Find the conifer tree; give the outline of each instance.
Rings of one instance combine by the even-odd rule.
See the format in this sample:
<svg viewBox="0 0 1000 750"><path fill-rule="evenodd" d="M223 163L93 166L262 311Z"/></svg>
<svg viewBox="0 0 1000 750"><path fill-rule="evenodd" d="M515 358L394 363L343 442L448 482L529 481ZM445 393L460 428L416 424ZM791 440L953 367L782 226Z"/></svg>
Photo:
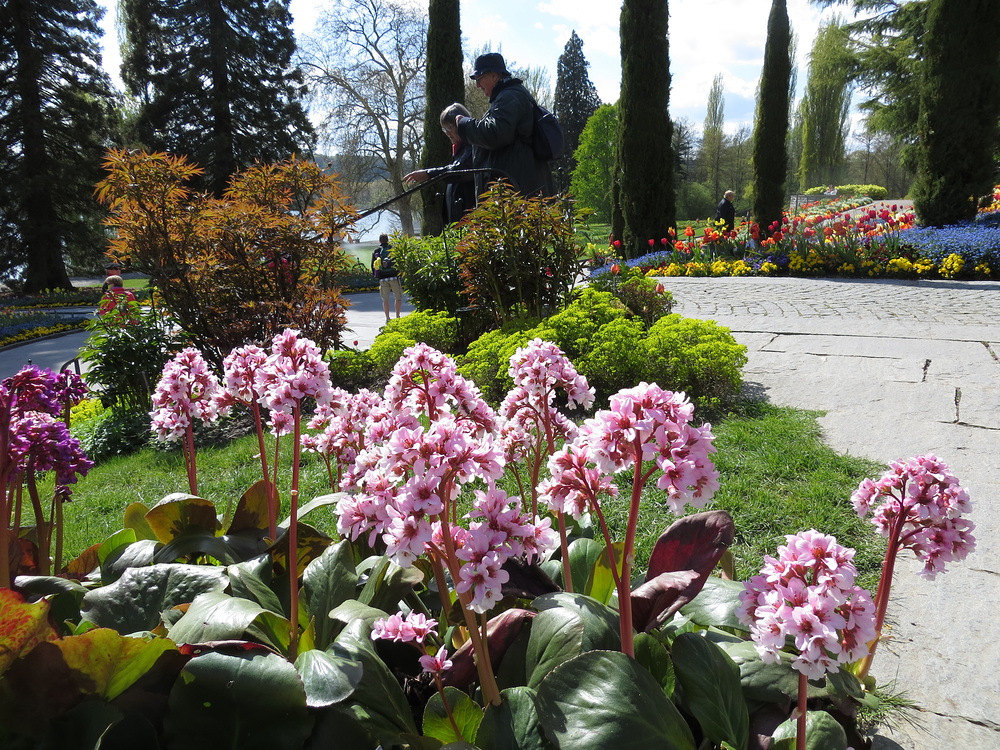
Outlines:
<svg viewBox="0 0 1000 750"><path fill-rule="evenodd" d="M568 188L577 163L574 155L580 143L580 137L587 122L601 104L600 97L587 72L589 64L582 51L583 42L574 30L566 44L557 64L554 113L562 126L566 141L566 154L553 165L553 174L558 192L565 192Z"/></svg>
<svg viewBox="0 0 1000 750"><path fill-rule="evenodd" d="M101 177L101 161L106 143L112 94L110 81L101 69L98 41L101 33L98 23L104 12L91 0L6 0L0 7L0 219L0 272L22 274L26 291L71 287L64 260L64 253L85 264L89 258L95 266L105 246L100 219L105 214L93 197L93 186Z"/></svg>
<svg viewBox="0 0 1000 750"><path fill-rule="evenodd" d="M622 72L615 174L612 190L613 200L613 234L622 241L623 251L633 258L647 250L647 240L666 237L669 228L675 226L674 163L672 152L672 126L668 112L670 82L667 31L668 8L665 0L624 0L621 12L620 29Z"/></svg>
<svg viewBox="0 0 1000 750"><path fill-rule="evenodd" d="M430 0L428 7L426 80L426 104L424 124L424 143L421 161L421 168L437 167L452 162L451 144L441 131L440 114L451 103L464 103L465 84L461 43L459 0ZM423 192L423 211L422 232L424 236L439 235L443 227L443 188L438 184Z"/></svg>
<svg viewBox="0 0 1000 750"><path fill-rule="evenodd" d="M993 184L1000 117L1000 16L1000 4L993 0L931 0L924 46L925 59L919 99L919 170L914 192L916 213L922 225L939 226L971 220L977 211L977 198L987 193Z"/></svg>
<svg viewBox="0 0 1000 750"><path fill-rule="evenodd" d="M275 162L312 149L313 131L300 101L304 93L301 72L291 64L295 48L287 0L120 0L120 22L125 26L122 73L128 93L141 102L137 125L140 138L148 149L186 156L205 170L203 188L220 197L232 174L255 164Z"/></svg>
<svg viewBox="0 0 1000 750"><path fill-rule="evenodd" d="M760 85L752 154L754 174L754 217L765 232L774 222L781 222L785 198L786 154L789 114L789 87L791 72L790 48L791 33L785 0L772 0Z"/></svg>

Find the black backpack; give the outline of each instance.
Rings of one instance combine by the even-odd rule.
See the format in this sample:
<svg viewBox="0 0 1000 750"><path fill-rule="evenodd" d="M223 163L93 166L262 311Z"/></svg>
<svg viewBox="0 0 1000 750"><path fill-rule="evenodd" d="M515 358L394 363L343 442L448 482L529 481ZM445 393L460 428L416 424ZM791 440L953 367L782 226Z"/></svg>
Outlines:
<svg viewBox="0 0 1000 750"><path fill-rule="evenodd" d="M535 102L533 112L533 125L532 146L535 158L540 161L552 161L562 158L565 152L565 137L561 126L555 116L549 111Z"/></svg>

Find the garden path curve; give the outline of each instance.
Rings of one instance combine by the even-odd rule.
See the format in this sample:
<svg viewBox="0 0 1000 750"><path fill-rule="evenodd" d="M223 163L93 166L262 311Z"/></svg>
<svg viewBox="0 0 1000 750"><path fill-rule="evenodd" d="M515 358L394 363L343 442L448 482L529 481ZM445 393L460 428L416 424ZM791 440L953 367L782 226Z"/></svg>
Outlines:
<svg viewBox="0 0 1000 750"><path fill-rule="evenodd" d="M963 562L949 564L947 572L928 582L915 576L920 566L908 552L901 556L889 610L892 632L879 650L872 673L881 684L892 680L922 707L915 726L902 725L875 740L880 750L928 750L946 747L1000 749L1000 641L992 634L1000 617L997 592L1000 571L1000 282L907 281L782 278L684 278L660 278L676 300L675 311L689 317L714 320L730 329L737 340L748 347L747 387L772 403L825 412L819 421L827 443L837 451L884 462L932 452L948 464L971 495L978 548Z"/></svg>

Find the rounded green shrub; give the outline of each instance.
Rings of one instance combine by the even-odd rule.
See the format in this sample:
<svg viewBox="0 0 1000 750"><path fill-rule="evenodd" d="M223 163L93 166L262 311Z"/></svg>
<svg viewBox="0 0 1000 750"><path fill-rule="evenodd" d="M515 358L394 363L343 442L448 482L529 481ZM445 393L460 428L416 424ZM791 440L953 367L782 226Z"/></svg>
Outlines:
<svg viewBox="0 0 1000 750"><path fill-rule="evenodd" d="M675 391L683 391L700 407L716 407L739 394L742 383L742 369L747 362L746 347L737 343L728 329L710 321L684 318L676 313L658 320L650 329L643 343L646 366L644 379Z"/></svg>
<svg viewBox="0 0 1000 750"><path fill-rule="evenodd" d="M458 320L444 311L436 312L429 310L422 310L401 318L393 319L387 323L376 337L367 353L375 379L388 377L393 367L407 348L418 343L424 343L446 353L453 352L458 336Z"/></svg>

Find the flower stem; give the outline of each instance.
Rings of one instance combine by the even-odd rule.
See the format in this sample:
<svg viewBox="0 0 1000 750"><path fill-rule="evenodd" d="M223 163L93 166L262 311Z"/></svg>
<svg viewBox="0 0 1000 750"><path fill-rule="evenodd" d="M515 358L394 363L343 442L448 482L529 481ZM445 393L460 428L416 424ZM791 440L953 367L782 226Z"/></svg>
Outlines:
<svg viewBox="0 0 1000 750"><path fill-rule="evenodd" d="M873 662L876 650L881 637L888 605L895 565L900 547L900 537L905 520L905 515L902 511L902 503L899 504L900 511L891 523L888 543L875 600L875 638L870 642L868 655L863 659L858 673L858 678L863 681L868 675Z"/></svg>
<svg viewBox="0 0 1000 750"><path fill-rule="evenodd" d="M558 512L557 516L560 538L560 543L562 560L564 591L573 593L573 584L569 557L567 532L564 512Z"/></svg>
<svg viewBox="0 0 1000 750"><path fill-rule="evenodd" d="M291 638L289 647L290 661L294 662L297 656L299 633L298 613L299 607L298 568L298 546L297 523L299 474L301 417L300 407L297 403L293 411L293 423L294 427L292 453L292 478L290 494L290 516L288 536L289 544L289 565Z"/></svg>
<svg viewBox="0 0 1000 750"><path fill-rule="evenodd" d="M806 746L806 722L808 690L808 679L804 673L800 673L798 683L797 727L796 728L796 750L805 750Z"/></svg>
<svg viewBox="0 0 1000 750"><path fill-rule="evenodd" d="M198 495L197 482L197 473L195 461L195 448L193 431L193 427L190 423L190 416L189 423L186 428L185 433L185 460L189 484L189 490L192 495Z"/></svg>

